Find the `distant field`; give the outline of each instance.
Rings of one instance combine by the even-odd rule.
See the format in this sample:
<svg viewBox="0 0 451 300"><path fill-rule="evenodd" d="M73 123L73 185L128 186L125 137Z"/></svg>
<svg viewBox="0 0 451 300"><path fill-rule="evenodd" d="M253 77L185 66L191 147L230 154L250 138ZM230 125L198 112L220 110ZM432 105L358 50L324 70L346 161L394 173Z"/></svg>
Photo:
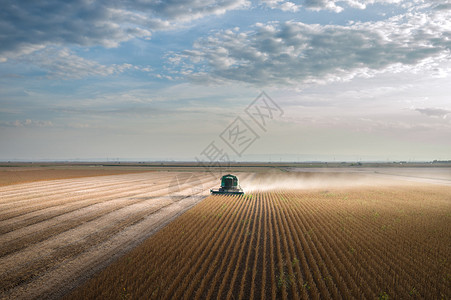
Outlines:
<svg viewBox="0 0 451 300"><path fill-rule="evenodd" d="M280 299L340 299L406 299L410 298L433 299L447 299L451 294L451 190L447 187L427 185L369 187L255 192L244 196L210 196L76 290L66 299Z"/></svg>
<svg viewBox="0 0 451 300"><path fill-rule="evenodd" d="M88 167L79 166L81 167L58 166L60 167L0 167L0 186L4 186L23 183L41 181L45 181L59 179L63 179L87 177L123 174L135 173L148 171L146 170L138 170L130 168L122 168Z"/></svg>

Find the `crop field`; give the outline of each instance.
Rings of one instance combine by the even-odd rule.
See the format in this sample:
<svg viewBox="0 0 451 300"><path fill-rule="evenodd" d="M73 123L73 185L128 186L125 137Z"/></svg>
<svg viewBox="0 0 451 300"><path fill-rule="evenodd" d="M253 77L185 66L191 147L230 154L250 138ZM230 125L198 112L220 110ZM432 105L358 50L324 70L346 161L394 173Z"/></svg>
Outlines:
<svg viewBox="0 0 451 300"><path fill-rule="evenodd" d="M254 191L243 196L210 196L171 223L68 295L67 299L306 299L449 299L451 294L451 189L447 186L411 183L398 185L364 186L323 189L297 189Z"/></svg>
<svg viewBox="0 0 451 300"><path fill-rule="evenodd" d="M58 297L70 288L75 286L112 261L134 247L170 221L205 197L209 188L217 185L217 181L205 174L162 172L141 173L54 180L17 184L0 187L0 299L38 299ZM83 174L92 175L92 171ZM47 178L46 172L42 177Z"/></svg>
<svg viewBox="0 0 451 300"><path fill-rule="evenodd" d="M299 172L263 171L257 173L237 172L246 196L208 196L210 187L218 187L219 179L204 172L178 172L156 171L135 173L144 169L92 170L49 170L44 172L18 167L16 179L8 183L7 173L15 173L11 167L4 171L0 196L0 299L143 299L210 298L229 299L382 298L408 298L448 299L451 293L451 192L447 172L430 172L421 179L389 172L376 174L372 171L303 170ZM422 183L426 177L437 184Z"/></svg>
<svg viewBox="0 0 451 300"><path fill-rule="evenodd" d="M83 167L70 167L66 166L58 167L29 167L21 166L19 167L0 167L0 187L14 184L61 179L75 178L110 175L144 172L142 170L130 168L121 168Z"/></svg>

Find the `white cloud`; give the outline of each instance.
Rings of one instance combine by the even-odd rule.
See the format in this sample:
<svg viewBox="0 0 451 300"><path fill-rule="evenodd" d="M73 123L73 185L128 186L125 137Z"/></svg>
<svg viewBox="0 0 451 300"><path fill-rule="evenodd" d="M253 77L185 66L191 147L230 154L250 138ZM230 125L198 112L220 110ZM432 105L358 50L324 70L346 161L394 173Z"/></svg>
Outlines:
<svg viewBox="0 0 451 300"><path fill-rule="evenodd" d="M338 13L342 12L345 8L349 7L359 9L366 9L368 5L379 4L392 4L408 6L412 5L412 3L417 3L422 1L417 0L411 1L413 0L305 0L301 1L279 0L260 0L265 5L273 9L279 9L283 11L290 11L295 12L303 8L310 10L317 11L326 10Z"/></svg>
<svg viewBox="0 0 451 300"><path fill-rule="evenodd" d="M250 6L250 2L245 0L210 0L198 1L194 0L182 1L171 0L167 1L136 1L130 5L136 9L151 12L164 18L171 20L189 21L211 15L220 15L225 13L228 11L248 7Z"/></svg>
<svg viewBox="0 0 451 300"><path fill-rule="evenodd" d="M436 117L444 119L446 119L449 114L451 114L451 110L444 109L438 108L417 108L414 110L420 112L420 113L430 117Z"/></svg>
<svg viewBox="0 0 451 300"><path fill-rule="evenodd" d="M151 71L152 70L148 67L135 66L130 64L121 64L103 65L95 61L81 57L75 54L67 48L52 47L48 47L44 49L22 57L14 58L19 61L26 62L31 65L34 65L46 72L46 76L50 78L70 79L78 79L91 76L107 76L122 73L128 70L133 70L145 72Z"/></svg>
<svg viewBox="0 0 451 300"><path fill-rule="evenodd" d="M348 80L356 76L371 77L380 72L420 72L433 67L438 68L441 61L449 61L451 50L451 12L446 10L433 10L425 13L412 11L380 22L360 22L347 26L308 24L297 22L287 22L283 23L271 22L265 24L257 23L252 31L228 30L220 31L208 37L195 42L192 49L173 55L171 63L175 66L175 71L183 69L190 79L203 82L238 81L261 85L289 84L294 85L307 82L336 81Z"/></svg>
<svg viewBox="0 0 451 300"><path fill-rule="evenodd" d="M53 127L54 125L51 121L39 120L25 119L25 120L5 121L0 122L0 126L13 127Z"/></svg>
<svg viewBox="0 0 451 300"><path fill-rule="evenodd" d="M283 11L288 11L295 12L299 10L300 6L295 3L290 1L280 0L262 0L261 2L268 7L272 9L279 9Z"/></svg>
<svg viewBox="0 0 451 300"><path fill-rule="evenodd" d="M223 14L227 11L247 7L250 3L246 0L216 0L198 1L194 0L182 1L122 1L118 0L108 1L66 1L48 0L27 2L8 0L0 0L0 63L16 56L16 53L24 54L49 45L75 45L88 46L99 45L107 47L115 47L122 42L134 38L150 38L152 31L172 28L174 26L207 16Z"/></svg>

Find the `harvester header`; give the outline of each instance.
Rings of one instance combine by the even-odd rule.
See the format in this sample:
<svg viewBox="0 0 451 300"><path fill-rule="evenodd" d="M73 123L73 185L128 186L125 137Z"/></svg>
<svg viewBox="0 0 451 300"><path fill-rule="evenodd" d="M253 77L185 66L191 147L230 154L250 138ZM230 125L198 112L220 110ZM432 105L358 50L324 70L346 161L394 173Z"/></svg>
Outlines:
<svg viewBox="0 0 451 300"><path fill-rule="evenodd" d="M212 189L210 190L211 194L231 194L240 195L245 194L239 184L238 179L235 175L229 174L228 174L221 177L221 187L217 190Z"/></svg>

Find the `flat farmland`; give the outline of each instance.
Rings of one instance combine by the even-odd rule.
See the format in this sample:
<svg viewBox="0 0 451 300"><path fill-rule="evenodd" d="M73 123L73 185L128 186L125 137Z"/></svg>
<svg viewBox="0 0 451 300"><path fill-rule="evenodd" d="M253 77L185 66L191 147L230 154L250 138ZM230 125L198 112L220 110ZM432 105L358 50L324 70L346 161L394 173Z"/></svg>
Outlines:
<svg viewBox="0 0 451 300"><path fill-rule="evenodd" d="M260 192L256 189L244 196L210 196L188 211L69 295L66 299L411 299L449 299L451 292L451 190L448 186L375 180L374 186L365 178L360 184L341 187L298 189L290 182L291 187L280 191L273 187ZM343 182L344 178L332 173L329 177L335 183ZM248 182L270 182L260 175ZM309 173L306 181L316 182ZM354 174L349 180L355 183ZM325 174L318 177L325 179Z"/></svg>
<svg viewBox="0 0 451 300"><path fill-rule="evenodd" d="M410 298L447 299L451 294L451 193L449 171L444 169L419 176L393 170L302 169L290 172L268 169L256 173L236 172L246 193L242 196L209 196L208 189L219 186L219 177L205 172L174 172L160 171L132 173L137 170L121 170L121 174L85 173L91 177L68 178L62 173L34 177L37 182L19 183L0 187L0 299L180 299L342 299L399 299Z"/></svg>
<svg viewBox="0 0 451 300"><path fill-rule="evenodd" d="M142 173L41 181L0 187L0 299L30 299L57 298L144 240L160 228L205 197L208 193L208 189L217 185L217 180L204 173L146 172Z"/></svg>
<svg viewBox="0 0 451 300"><path fill-rule="evenodd" d="M36 167L28 165L23 166L16 166L0 167L0 187L10 185L23 183L61 179L77 178L97 176L114 175L121 174L138 173L149 170L146 170L135 168L113 168L97 167L93 166L89 167L83 166L57 166L53 167L49 166L38 166Z"/></svg>

